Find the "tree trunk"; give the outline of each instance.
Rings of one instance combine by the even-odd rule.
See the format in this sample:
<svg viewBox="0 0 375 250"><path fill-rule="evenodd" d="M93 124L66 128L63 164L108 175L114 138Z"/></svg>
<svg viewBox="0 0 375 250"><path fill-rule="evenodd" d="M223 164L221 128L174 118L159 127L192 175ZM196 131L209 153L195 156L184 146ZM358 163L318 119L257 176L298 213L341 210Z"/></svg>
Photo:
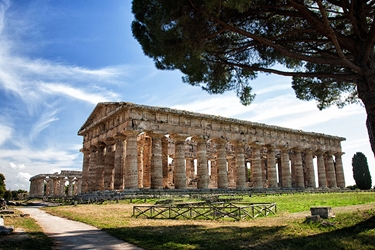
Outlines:
<svg viewBox="0 0 375 250"><path fill-rule="evenodd" d="M365 81L361 81L357 83L358 96L362 101L365 107L367 115L366 124L369 136L369 139L371 147L375 158L375 78L373 74L370 76L366 78Z"/></svg>

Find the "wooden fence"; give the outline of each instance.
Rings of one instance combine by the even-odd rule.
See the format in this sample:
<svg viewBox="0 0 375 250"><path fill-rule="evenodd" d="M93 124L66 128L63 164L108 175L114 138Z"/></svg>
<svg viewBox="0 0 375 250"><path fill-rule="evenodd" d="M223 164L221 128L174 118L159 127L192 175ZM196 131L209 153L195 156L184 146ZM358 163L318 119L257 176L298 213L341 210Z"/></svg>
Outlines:
<svg viewBox="0 0 375 250"><path fill-rule="evenodd" d="M209 220L230 219L238 221L242 220L251 219L261 216L265 216L274 214L277 212L276 203L227 203L219 202L215 203L197 202L193 202L191 203L184 203L167 205L135 206L133 208L133 217L137 218L158 219L196 219Z"/></svg>

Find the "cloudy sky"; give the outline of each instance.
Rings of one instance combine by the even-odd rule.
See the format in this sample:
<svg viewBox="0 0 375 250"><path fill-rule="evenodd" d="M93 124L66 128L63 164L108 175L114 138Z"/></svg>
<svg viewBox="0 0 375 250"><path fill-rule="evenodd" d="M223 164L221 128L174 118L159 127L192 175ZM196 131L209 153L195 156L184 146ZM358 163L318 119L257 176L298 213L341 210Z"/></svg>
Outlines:
<svg viewBox="0 0 375 250"><path fill-rule="evenodd" d="M348 139L341 144L345 153L343 159L347 186L355 183L352 177L351 160L354 153L361 151L367 156L373 179L375 175L375 164L368 140L365 124L366 113L361 105L353 105L340 109L333 107L323 111L318 110L315 103L297 100L291 88L291 79L286 77L262 75L252 83L257 96L255 101L250 107L245 107L240 104L234 93L227 93L223 95L210 95L204 92L198 87L193 87L183 83L179 71L160 71L155 68L151 59L144 55L139 44L132 36L130 26L133 19L131 12L131 1L117 0L106 1L102 0L78 1L73 0L55 1L50 0L16 1L0 0L0 172L5 175L7 188L13 190L22 189L29 190L29 177L42 173L53 173L62 170L82 170L82 155L79 151L82 145L82 138L76 134L98 102L123 101L155 106L169 107L275 125L312 132L317 132L344 137Z"/></svg>

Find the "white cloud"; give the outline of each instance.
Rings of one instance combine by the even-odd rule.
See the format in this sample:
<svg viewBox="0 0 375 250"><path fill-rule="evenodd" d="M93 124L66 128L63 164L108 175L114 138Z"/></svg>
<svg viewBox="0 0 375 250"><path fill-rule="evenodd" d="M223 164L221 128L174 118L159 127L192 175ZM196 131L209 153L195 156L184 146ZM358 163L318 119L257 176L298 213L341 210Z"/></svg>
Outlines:
<svg viewBox="0 0 375 250"><path fill-rule="evenodd" d="M11 168L14 169L24 169L25 167L25 165L23 164L15 164L12 162L9 163Z"/></svg>
<svg viewBox="0 0 375 250"><path fill-rule="evenodd" d="M0 124L0 145L2 145L7 139L11 138L13 130L11 129L13 128L3 125Z"/></svg>
<svg viewBox="0 0 375 250"><path fill-rule="evenodd" d="M109 91L104 91L100 93L89 93L81 89L72 87L64 84L48 83L42 83L41 86L43 91L50 93L59 94L63 95L80 100L85 101L89 103L96 104L99 102L103 102L114 101L119 99L119 95L116 93Z"/></svg>

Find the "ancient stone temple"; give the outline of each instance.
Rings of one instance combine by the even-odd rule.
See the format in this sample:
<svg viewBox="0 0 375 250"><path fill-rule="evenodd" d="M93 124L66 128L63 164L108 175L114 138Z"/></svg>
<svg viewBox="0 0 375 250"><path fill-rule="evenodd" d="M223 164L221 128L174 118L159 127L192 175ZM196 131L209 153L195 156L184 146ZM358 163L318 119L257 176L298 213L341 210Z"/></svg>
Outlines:
<svg viewBox="0 0 375 250"><path fill-rule="evenodd" d="M59 173L49 174L39 174L30 178L30 186L29 197L39 197L37 198L46 197L63 197L67 196L70 197L81 193L82 171L72 171L62 170L60 174ZM65 188L67 185L67 194Z"/></svg>
<svg viewBox="0 0 375 250"><path fill-rule="evenodd" d="M344 188L345 184L342 161L341 143L345 138L317 133L303 131L240 120L167 108L147 106L124 102L98 103L77 135L83 136L83 146L82 193L100 190L145 189L223 189L234 188L238 189L285 188Z"/></svg>

